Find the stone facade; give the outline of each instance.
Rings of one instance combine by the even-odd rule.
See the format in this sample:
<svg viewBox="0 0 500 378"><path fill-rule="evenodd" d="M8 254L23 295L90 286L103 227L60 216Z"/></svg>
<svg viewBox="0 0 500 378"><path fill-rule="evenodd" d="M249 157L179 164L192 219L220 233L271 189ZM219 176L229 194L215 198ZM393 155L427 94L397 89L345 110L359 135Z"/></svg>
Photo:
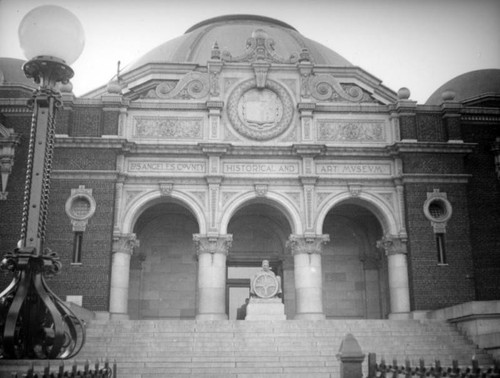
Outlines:
<svg viewBox="0 0 500 378"><path fill-rule="evenodd" d="M497 218L498 183L490 144L499 136L498 110L462 107L453 101L439 105L417 105L404 90L396 94L360 68L317 65L307 48L285 56L278 40L271 40L272 21L262 20L238 51L222 51L215 45L204 65L171 63L136 68L122 74L118 86L99 89L84 99L63 92L64 107L59 109L46 246L59 253L65 268L49 284L60 297L81 297L83 307L120 317L226 319L230 308L244 304L229 301L231 289L246 290L248 277L241 273L267 259L282 278L282 298L287 319L409 317L412 310L436 309L476 299L498 299L499 272ZM14 249L20 222L26 153L31 117L26 94L12 100L10 89L0 94L1 125L22 135L8 183L8 199L0 201L0 244L3 251ZM91 191L97 208L83 231L80 262L75 262L75 231L64 209L72 190L83 186ZM446 198L426 213L423 204L436 193ZM436 240L444 235L447 261L439 261ZM444 202L452 215L442 223L439 212ZM475 111L480 116L459 122ZM1 284L6 285L10 278L3 274Z"/></svg>

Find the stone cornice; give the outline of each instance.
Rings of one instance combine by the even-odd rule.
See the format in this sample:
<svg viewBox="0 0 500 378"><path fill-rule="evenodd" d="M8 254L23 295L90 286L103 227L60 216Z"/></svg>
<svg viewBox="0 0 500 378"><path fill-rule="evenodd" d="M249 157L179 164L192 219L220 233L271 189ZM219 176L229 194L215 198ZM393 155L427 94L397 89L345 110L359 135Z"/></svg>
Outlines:
<svg viewBox="0 0 500 378"><path fill-rule="evenodd" d="M348 157L371 158L386 158L391 157L396 154L395 150L394 145L385 145L380 147L360 146L347 146L343 147L337 146L326 146L324 151L323 156L328 157Z"/></svg>
<svg viewBox="0 0 500 378"><path fill-rule="evenodd" d="M51 179L58 180L63 180L74 179L83 180L87 179L96 180L96 179L103 180L109 180L113 181L118 179L119 175L119 171L94 170L51 170Z"/></svg>
<svg viewBox="0 0 500 378"><path fill-rule="evenodd" d="M227 143L198 143L199 146L203 152L204 153L208 155L216 155L218 156L223 155L227 153L232 149L232 145Z"/></svg>
<svg viewBox="0 0 500 378"><path fill-rule="evenodd" d="M117 137L108 137L104 138L98 137L71 137L64 135L56 135L56 147L86 148L94 148L117 149L125 149L125 146L130 143L126 139Z"/></svg>
<svg viewBox="0 0 500 378"><path fill-rule="evenodd" d="M468 182L472 175L468 174L434 174L416 173L411 174L403 174L402 180L403 184L412 183L461 183L463 184Z"/></svg>
<svg viewBox="0 0 500 378"><path fill-rule="evenodd" d="M399 142L394 145L395 150L399 153L428 153L467 154L471 153L477 144L471 143L461 143L439 142L416 142L412 141L410 142Z"/></svg>

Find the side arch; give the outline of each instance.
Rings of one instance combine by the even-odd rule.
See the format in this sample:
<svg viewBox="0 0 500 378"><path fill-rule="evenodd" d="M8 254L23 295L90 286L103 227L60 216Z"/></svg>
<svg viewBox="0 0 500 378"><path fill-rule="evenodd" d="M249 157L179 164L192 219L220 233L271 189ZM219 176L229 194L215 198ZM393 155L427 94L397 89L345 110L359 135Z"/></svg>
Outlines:
<svg viewBox="0 0 500 378"><path fill-rule="evenodd" d="M350 192L344 192L333 196L319 209L316 221L316 233L321 234L326 216L333 207L342 203L350 203L367 208L371 211L381 224L383 230L383 234L399 235L401 228L394 210L389 207L382 199L370 193L361 193L354 198Z"/></svg>
<svg viewBox="0 0 500 378"><path fill-rule="evenodd" d="M227 229L230 221L234 214L243 206L252 203L263 203L274 207L283 213L289 222L293 234L303 234L303 228L302 221L298 211L290 200L281 194L273 192L269 192L264 196L259 196L253 191L249 191L233 198L223 212L220 223L220 233L223 234L227 233Z"/></svg>
<svg viewBox="0 0 500 378"><path fill-rule="evenodd" d="M148 208L167 199L172 199L179 204L184 206L193 213L198 223L199 229L199 233L206 234L207 229L204 211L194 199L182 192L173 190L170 195L166 197L158 190L145 193L135 198L125 210L122 222L120 223L123 234L132 233L135 224L140 215Z"/></svg>

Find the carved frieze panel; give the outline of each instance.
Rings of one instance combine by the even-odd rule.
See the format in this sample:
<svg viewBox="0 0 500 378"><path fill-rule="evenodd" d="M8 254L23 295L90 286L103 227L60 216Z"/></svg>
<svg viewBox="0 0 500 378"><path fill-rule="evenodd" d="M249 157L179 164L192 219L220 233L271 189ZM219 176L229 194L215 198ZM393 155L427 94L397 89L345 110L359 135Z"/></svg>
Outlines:
<svg viewBox="0 0 500 378"><path fill-rule="evenodd" d="M125 200L125 204L127 205L135 198L140 194L142 193L142 191L132 190L128 190L127 192L126 190Z"/></svg>
<svg viewBox="0 0 500 378"><path fill-rule="evenodd" d="M363 162L355 161L357 162L334 161L322 161L316 163L316 174L326 176L353 176L362 177L385 176L391 177L393 171L391 162Z"/></svg>
<svg viewBox="0 0 500 378"><path fill-rule="evenodd" d="M331 192L317 192L316 194L317 202L318 207L328 196L332 194Z"/></svg>
<svg viewBox="0 0 500 378"><path fill-rule="evenodd" d="M206 207L207 201L207 193L204 191L190 191L189 193L195 197L203 207Z"/></svg>
<svg viewBox="0 0 500 378"><path fill-rule="evenodd" d="M230 200L238 194L239 194L239 192L229 191L223 191L222 194L222 203L224 204L228 204Z"/></svg>
<svg viewBox="0 0 500 378"><path fill-rule="evenodd" d="M386 123L382 120L328 120L317 120L318 136L318 140L324 141L343 142L387 142Z"/></svg>
<svg viewBox="0 0 500 378"><path fill-rule="evenodd" d="M230 175L271 176L278 176L295 175L299 174L299 162L267 162L269 161L261 162L245 162L223 162L223 174Z"/></svg>
<svg viewBox="0 0 500 378"><path fill-rule="evenodd" d="M270 140L284 133L289 127L293 118L294 112L294 108L292 98L281 84L271 80L266 80L264 88L257 88L257 82L253 79L242 83L235 88L230 95L228 101L228 117L235 130L241 135L254 140Z"/></svg>
<svg viewBox="0 0 500 378"><path fill-rule="evenodd" d="M173 161L170 159L148 159L132 158L127 160L126 165L126 171L131 174L158 174L162 175L167 174L178 174L182 175L187 174L206 174L207 170L207 161L195 159L189 160L177 160Z"/></svg>
<svg viewBox="0 0 500 378"><path fill-rule="evenodd" d="M166 117L156 116L135 116L133 122L133 136L137 138L146 139L203 139L203 128L204 122L203 118Z"/></svg>
<svg viewBox="0 0 500 378"><path fill-rule="evenodd" d="M383 198L390 206L392 208L394 208L394 195L391 193L379 193L379 196Z"/></svg>
<svg viewBox="0 0 500 378"><path fill-rule="evenodd" d="M291 198L294 203L300 208L301 201L301 197L300 192L286 192L285 195Z"/></svg>

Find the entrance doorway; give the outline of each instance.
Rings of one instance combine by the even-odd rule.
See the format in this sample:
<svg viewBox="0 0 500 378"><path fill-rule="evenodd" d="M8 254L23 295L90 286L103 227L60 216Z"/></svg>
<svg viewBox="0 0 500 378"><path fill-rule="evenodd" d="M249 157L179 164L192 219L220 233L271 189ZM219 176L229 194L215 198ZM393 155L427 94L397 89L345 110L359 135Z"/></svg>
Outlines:
<svg viewBox="0 0 500 378"><path fill-rule="evenodd" d="M386 258L376 246L383 234L380 223L374 214L361 203L352 201L341 204L331 209L324 221L323 233L330 235L330 242L325 246L322 257L324 279L323 284L323 296L325 313L328 318L366 318L370 319L386 318L389 311L388 299L387 264Z"/></svg>
<svg viewBox="0 0 500 378"><path fill-rule="evenodd" d="M156 319L160 318L179 319L195 319L197 263L194 257L193 235L199 231L196 219L186 208L179 204L171 202L163 202L155 204L144 211L137 220L134 230L140 242L140 246L132 256L130 264L130 278L128 312L130 319Z"/></svg>
<svg viewBox="0 0 500 378"><path fill-rule="evenodd" d="M251 277L262 268L262 260L268 260L274 273L281 277L282 283L283 301L285 305L285 311L288 318L293 318L295 306L294 294L293 264L283 264L286 259L285 251L286 247L286 242L291 232L290 224L282 211L269 203L255 202L250 202L235 213L228 225L228 233L233 235L232 247L227 259L227 275L226 310L230 319L245 319L245 302L249 297Z"/></svg>
<svg viewBox="0 0 500 378"><path fill-rule="evenodd" d="M240 263L234 262L228 262L227 266L226 293L226 312L230 320L244 320L246 315L246 306L250 297L250 282L253 275L262 270L262 262L260 261ZM282 265L280 261L270 261L270 266L273 272L278 276L282 276Z"/></svg>

